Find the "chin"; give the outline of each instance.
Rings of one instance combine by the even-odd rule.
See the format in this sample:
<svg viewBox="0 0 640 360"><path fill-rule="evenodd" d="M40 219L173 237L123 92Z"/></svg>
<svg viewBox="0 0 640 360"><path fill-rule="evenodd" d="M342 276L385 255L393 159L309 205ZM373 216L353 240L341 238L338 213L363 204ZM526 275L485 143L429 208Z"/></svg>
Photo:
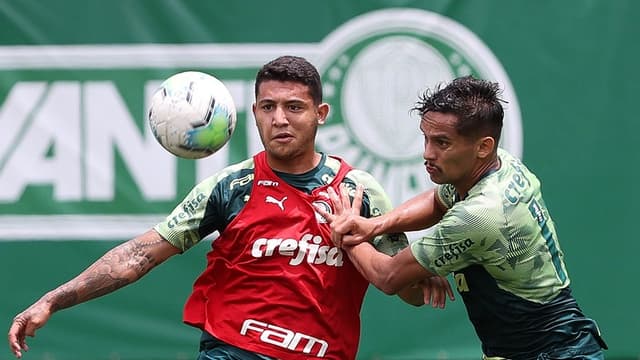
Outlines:
<svg viewBox="0 0 640 360"><path fill-rule="evenodd" d="M429 175L429 179L435 184L440 185L446 183L446 182L438 178L431 175Z"/></svg>
<svg viewBox="0 0 640 360"><path fill-rule="evenodd" d="M275 148L271 147L268 151L267 149L268 154L274 158L275 158L282 161L286 161L290 160L294 158L294 152L287 150L289 149Z"/></svg>

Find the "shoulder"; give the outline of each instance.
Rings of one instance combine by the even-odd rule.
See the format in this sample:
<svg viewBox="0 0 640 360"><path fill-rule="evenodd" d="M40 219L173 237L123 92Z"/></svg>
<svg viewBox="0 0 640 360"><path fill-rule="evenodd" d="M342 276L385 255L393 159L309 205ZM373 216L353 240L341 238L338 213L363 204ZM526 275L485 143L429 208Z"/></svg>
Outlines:
<svg viewBox="0 0 640 360"><path fill-rule="evenodd" d="M522 161L522 160L504 150L499 148L498 151L498 156L501 163L501 167L499 171L503 177L514 177L523 176L529 178L533 180L538 181L536 176Z"/></svg>
<svg viewBox="0 0 640 360"><path fill-rule="evenodd" d="M357 169L353 169L347 173L345 177L345 181L351 182L355 185L359 184L363 186L365 190L365 196L369 197L372 202L390 203L388 196L386 192L382 186L372 175L365 171ZM385 205L386 207L391 205Z"/></svg>
<svg viewBox="0 0 640 360"><path fill-rule="evenodd" d="M363 185L365 189L369 189L373 190L377 192L384 192L380 184L371 174L366 171L359 169L355 168L351 168L345 176L345 182L350 183L354 185L359 184ZM325 166L331 169L335 173L337 174L340 168L341 164L345 164L348 166L352 166L335 156L327 156L327 159L325 163Z"/></svg>
<svg viewBox="0 0 640 360"><path fill-rule="evenodd" d="M212 188L219 184L230 184L236 182L247 183L253 180L254 168L254 162L253 158L250 158L228 166L214 174L204 179L199 186L208 187Z"/></svg>
<svg viewBox="0 0 640 360"><path fill-rule="evenodd" d="M353 169L347 173L343 181L356 185L358 184L364 186L364 202L369 204L370 216L376 216L391 211L393 207L391 200L383 187L372 175L365 171L357 169Z"/></svg>
<svg viewBox="0 0 640 360"><path fill-rule="evenodd" d="M326 160L324 165L330 169L335 173L339 171L341 166L344 165L351 167L351 168L347 173L345 177L351 181L357 183L362 183L377 182L373 176L367 172L363 170L355 168L343 159L339 157L332 155L326 154Z"/></svg>
<svg viewBox="0 0 640 360"><path fill-rule="evenodd" d="M365 188L376 187L381 187L378 181L369 173L363 170L353 168L347 173L345 177L350 180L357 184L362 184Z"/></svg>
<svg viewBox="0 0 640 360"><path fill-rule="evenodd" d="M441 185L437 185L436 189L436 193L438 200L447 208L452 208L455 202L456 191L454 186L450 184L443 184Z"/></svg>
<svg viewBox="0 0 640 360"><path fill-rule="evenodd" d="M249 171L253 173L254 166L255 166L253 158L249 158L242 161L228 166L221 170L217 173L213 175L213 177L220 178L225 178L236 174L243 173Z"/></svg>
<svg viewBox="0 0 640 360"><path fill-rule="evenodd" d="M481 191L471 194L464 200L455 202L446 212L438 224L438 228L448 237L453 237L458 239L494 237L501 238L501 231L504 229L508 222L505 215L502 197L500 193L492 189L488 191Z"/></svg>
<svg viewBox="0 0 640 360"><path fill-rule="evenodd" d="M493 196L477 195L456 203L447 212L443 219L454 219L455 224L469 224L484 225L496 223L499 218L503 217L503 209L502 204L497 201Z"/></svg>

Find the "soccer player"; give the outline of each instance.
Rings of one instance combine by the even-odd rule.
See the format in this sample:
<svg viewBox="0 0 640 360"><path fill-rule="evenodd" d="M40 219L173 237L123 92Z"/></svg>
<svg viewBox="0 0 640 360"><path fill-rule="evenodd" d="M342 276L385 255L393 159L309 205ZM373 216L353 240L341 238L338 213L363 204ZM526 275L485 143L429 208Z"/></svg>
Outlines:
<svg viewBox="0 0 640 360"><path fill-rule="evenodd" d="M380 217L365 219L352 211L359 209L364 189L359 185L352 205L344 189L339 196L330 190L336 213L332 215L320 210L332 223L334 243L342 246L365 277L386 293L392 293L418 279L453 273L458 290L464 301L470 319L481 342L485 359L601 359L606 348L595 322L583 314L570 290L570 282L554 223L542 197L539 180L521 161L498 147L504 114L498 84L469 77L462 77L432 91L428 90L421 96L415 108L421 115L420 128L424 135L424 159L427 172L437 188L418 195ZM393 257L379 253L366 241L381 233L429 229L427 235Z"/></svg>
<svg viewBox="0 0 640 360"><path fill-rule="evenodd" d="M383 189L368 173L354 169L339 158L314 151L316 132L329 113L329 105L322 102L322 88L318 70L302 57L284 56L267 63L257 72L253 110L264 150L249 159L230 166L197 185L165 220L147 232L112 249L74 279L51 291L14 318L7 337L11 351L19 358L27 347L24 336L34 336L35 331L46 323L54 312L106 294L133 282L170 257L188 250L209 234L220 232L207 256L207 267L196 281L184 309L184 322L202 330L199 359L299 359L304 358L355 359L360 333L359 313L368 284L341 249L332 244L330 225L315 211L314 204L331 212L328 190L343 185L353 189L359 184L369 189L363 200L362 214L368 217L389 211L391 204ZM408 244L404 233L376 236L373 242L377 249L391 256ZM417 306L429 300L434 306L444 307L443 301L424 298L421 287L409 286L398 293L404 300ZM436 282L436 287L425 287L425 295L452 292L445 278L429 280L429 286Z"/></svg>

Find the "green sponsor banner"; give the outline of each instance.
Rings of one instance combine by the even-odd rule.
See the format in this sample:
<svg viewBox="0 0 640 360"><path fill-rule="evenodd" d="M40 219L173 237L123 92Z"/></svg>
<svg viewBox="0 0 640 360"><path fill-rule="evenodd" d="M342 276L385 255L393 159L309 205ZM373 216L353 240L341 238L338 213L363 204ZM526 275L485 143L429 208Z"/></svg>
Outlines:
<svg viewBox="0 0 640 360"><path fill-rule="evenodd" d="M287 0L267 4L254 0L227 2L178 1L60 1L8 0L0 3L0 277L0 317L8 328L13 316L50 289L76 275L108 249L145 230L167 215L196 182L262 149L251 112L254 74L262 64L284 53L305 56L317 65L323 76L325 100L332 105L329 119L318 134L318 149L338 155L377 176L396 204L432 186L424 171L418 118L408 112L421 90L460 75L471 74L500 82L507 102L502 146L521 158L541 177L546 202L557 224L574 293L585 313L597 320L610 347L607 359L631 359L640 357L635 335L640 331L640 318L634 310L639 291L633 286L636 272L633 254L640 250L632 231L640 200L635 188L640 179L637 144L639 128L633 107L640 77L634 69L640 52L637 40L640 3L628 0L604 1L403 1L360 2L336 0L303 3ZM198 331L181 323L181 309L196 276L202 271L208 242L164 264L137 283L108 296L58 313L37 335L24 359L194 359L197 351ZM155 87L168 76L187 69L212 73L227 85L237 105L238 125L231 141L215 155L198 161L176 159L154 140L146 121L147 104ZM359 359L479 359L482 350L459 297L443 311L409 306L372 288L364 303ZM12 358L8 350L0 351L0 359ZM615 197L610 189L619 189L624 193Z"/></svg>
<svg viewBox="0 0 640 360"><path fill-rule="evenodd" d="M509 103L503 144L517 155L521 153L520 115L516 95L502 66L482 41L459 23L438 14L416 9L388 9L369 13L353 19L329 34L321 42L312 44L124 45L35 46L0 49L0 60L8 80L1 120L7 130L0 135L0 184L0 209L6 230L1 237L6 239L77 238L117 238L133 236L152 225L196 183L227 165L244 158L260 149L251 113L253 78L258 67L272 58L287 53L300 54L317 63L325 81L326 100L334 105L326 127L321 128L318 138L319 150L341 155L353 164L374 174L385 187L396 204L432 185L426 182L421 158L422 138L416 130L418 120L407 115L419 91L457 76L470 74L499 81L504 85ZM151 135L146 119L149 98L161 81L174 73L185 70L198 70L213 74L228 85L239 111L238 129L228 146L210 158L198 161L180 161L163 150ZM398 76L397 68L405 69L407 73ZM395 141L385 141L391 135Z"/></svg>

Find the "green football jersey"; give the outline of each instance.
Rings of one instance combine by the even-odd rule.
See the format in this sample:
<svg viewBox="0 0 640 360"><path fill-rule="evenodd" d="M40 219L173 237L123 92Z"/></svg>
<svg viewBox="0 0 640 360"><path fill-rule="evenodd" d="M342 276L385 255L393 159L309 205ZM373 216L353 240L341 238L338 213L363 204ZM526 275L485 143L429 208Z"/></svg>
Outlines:
<svg viewBox="0 0 640 360"><path fill-rule="evenodd" d="M447 210L440 222L431 228L427 235L411 244L411 251L418 262L430 271L443 276L452 273L458 290L464 300L469 316L482 343L484 355L518 359L530 359L549 349L572 345L587 335L590 346L599 349L599 332L594 321L583 315L569 289L570 283L555 227L542 197L539 180L519 160L503 150L499 148L500 168L487 174L470 189L465 199L460 199L454 187L449 184L438 185L437 197Z"/></svg>
<svg viewBox="0 0 640 360"><path fill-rule="evenodd" d="M412 244L412 250L416 258L424 267L437 274L444 275L480 263L497 282L498 287L528 300L543 303L555 297L561 289L567 287L570 281L565 266L555 227L542 198L539 180L520 161L501 149L499 155L501 162L500 169L487 175L471 188L465 200L458 201L454 186L447 184L438 186L437 193L439 199L448 209L441 221L434 226L430 235Z"/></svg>

